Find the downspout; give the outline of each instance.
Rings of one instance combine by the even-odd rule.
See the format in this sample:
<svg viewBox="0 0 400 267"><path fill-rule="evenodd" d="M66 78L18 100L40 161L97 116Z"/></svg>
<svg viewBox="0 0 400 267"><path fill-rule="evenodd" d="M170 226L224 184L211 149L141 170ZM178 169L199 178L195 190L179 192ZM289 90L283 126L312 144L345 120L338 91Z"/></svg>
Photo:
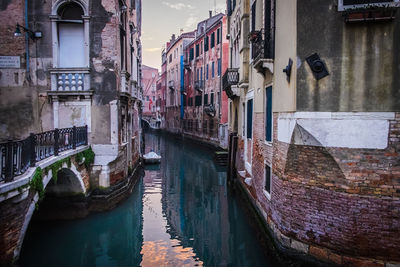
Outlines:
<svg viewBox="0 0 400 267"><path fill-rule="evenodd" d="M220 84L219 91L220 95L219 100L219 112L218 110L219 118L219 123L220 123L222 118L221 117L221 113L222 95L222 79L223 75L222 70L223 61L222 63L223 51L223 22L222 24L223 17L220 22L221 28L221 33L220 42L221 47L220 52ZM218 66L217 67L218 69Z"/></svg>
<svg viewBox="0 0 400 267"><path fill-rule="evenodd" d="M29 34L26 30L25 33L25 41L26 59L26 78L28 81L32 80L30 78L30 62L29 43ZM28 20L28 0L25 0L25 17L24 15L25 23L25 28L28 29L29 29Z"/></svg>

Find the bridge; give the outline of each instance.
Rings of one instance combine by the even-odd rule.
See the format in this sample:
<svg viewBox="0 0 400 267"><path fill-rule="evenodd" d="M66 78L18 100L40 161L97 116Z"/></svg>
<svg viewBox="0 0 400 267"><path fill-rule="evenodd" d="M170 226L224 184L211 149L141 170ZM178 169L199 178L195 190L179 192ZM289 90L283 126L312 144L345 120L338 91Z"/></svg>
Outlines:
<svg viewBox="0 0 400 267"><path fill-rule="evenodd" d="M57 196L69 194L86 194L89 184L89 172L88 167L95 156L88 145L88 137L87 126L58 129L37 134L31 134L28 138L18 141L11 141L0 144L0 262L0 266L10 265L18 258L25 234L32 216L39 203L43 198L45 193Z"/></svg>
<svg viewBox="0 0 400 267"><path fill-rule="evenodd" d="M152 129L157 130L161 128L161 120L156 118L152 116L144 116L146 115L142 116L142 122L147 126Z"/></svg>

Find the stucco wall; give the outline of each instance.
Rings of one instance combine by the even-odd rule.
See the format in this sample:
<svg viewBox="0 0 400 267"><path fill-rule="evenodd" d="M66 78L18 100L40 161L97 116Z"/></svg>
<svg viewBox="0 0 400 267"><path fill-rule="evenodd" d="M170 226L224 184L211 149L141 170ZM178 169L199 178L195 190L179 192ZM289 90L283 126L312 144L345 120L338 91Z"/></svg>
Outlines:
<svg viewBox="0 0 400 267"><path fill-rule="evenodd" d="M337 11L337 0L322 1L316 0L297 0L297 54L298 58L297 93L297 111L400 111L400 82L399 78L400 72L400 18L397 11L396 20L381 22L368 22L346 23L342 12ZM313 53L318 53L326 65L330 75L318 81L314 79L312 72L305 59Z"/></svg>

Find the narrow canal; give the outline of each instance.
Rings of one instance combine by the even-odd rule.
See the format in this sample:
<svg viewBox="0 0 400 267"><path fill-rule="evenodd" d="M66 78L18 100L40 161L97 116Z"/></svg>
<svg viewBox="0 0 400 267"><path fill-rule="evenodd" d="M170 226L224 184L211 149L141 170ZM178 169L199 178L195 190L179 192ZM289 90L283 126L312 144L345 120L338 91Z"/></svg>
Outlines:
<svg viewBox="0 0 400 267"><path fill-rule="evenodd" d="M69 221L58 221L34 223L30 225L22 248L20 262L20 266L158 266L272 266L293 264L282 260L263 246L257 238L258 234L251 222L251 218L244 207L243 200L230 192L226 185L226 171L214 164L211 151L203 147L169 137L146 133L146 152L153 150L163 155L161 165L146 166L145 175L138 182L129 198L112 211L90 215L84 219Z"/></svg>

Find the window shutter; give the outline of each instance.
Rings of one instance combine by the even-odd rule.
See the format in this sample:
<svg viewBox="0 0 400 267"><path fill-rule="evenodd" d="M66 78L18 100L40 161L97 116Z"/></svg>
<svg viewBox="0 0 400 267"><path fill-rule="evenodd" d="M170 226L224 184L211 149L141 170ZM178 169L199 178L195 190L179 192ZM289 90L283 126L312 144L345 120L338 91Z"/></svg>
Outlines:
<svg viewBox="0 0 400 267"><path fill-rule="evenodd" d="M266 134L266 141L272 141L272 88L271 86L266 89L266 120L265 125L266 123L266 130L265 128Z"/></svg>
<svg viewBox="0 0 400 267"><path fill-rule="evenodd" d="M251 99L247 101L247 138L251 139L252 137L252 125L253 107L253 99Z"/></svg>
<svg viewBox="0 0 400 267"><path fill-rule="evenodd" d="M256 15L256 1L254 1L253 5L252 3L251 19L251 31L255 31Z"/></svg>

